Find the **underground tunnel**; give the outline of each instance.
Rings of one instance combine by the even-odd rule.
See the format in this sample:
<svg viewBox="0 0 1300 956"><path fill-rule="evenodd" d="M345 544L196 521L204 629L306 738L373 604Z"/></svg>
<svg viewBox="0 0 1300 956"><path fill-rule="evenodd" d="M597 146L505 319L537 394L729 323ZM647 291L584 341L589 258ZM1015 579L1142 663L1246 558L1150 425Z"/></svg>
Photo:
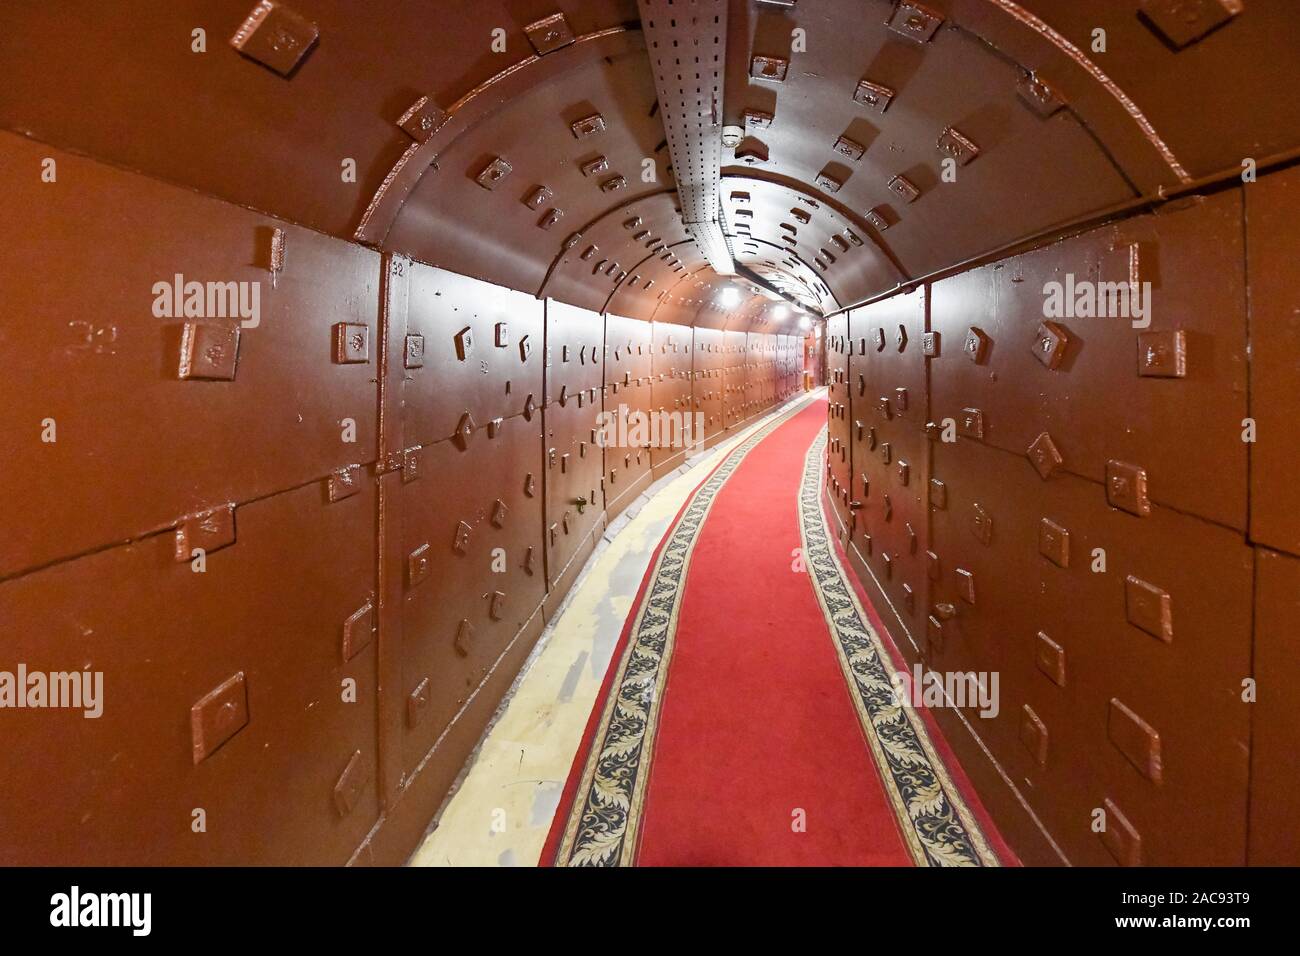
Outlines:
<svg viewBox="0 0 1300 956"><path fill-rule="evenodd" d="M10 1L0 8L0 173L3 195L0 445L0 864L11 866L535 866L1237 867L1299 864L1300 509L1296 508L1300 354L1300 18L1285 0L480 0L179 0L133 4Z"/></svg>

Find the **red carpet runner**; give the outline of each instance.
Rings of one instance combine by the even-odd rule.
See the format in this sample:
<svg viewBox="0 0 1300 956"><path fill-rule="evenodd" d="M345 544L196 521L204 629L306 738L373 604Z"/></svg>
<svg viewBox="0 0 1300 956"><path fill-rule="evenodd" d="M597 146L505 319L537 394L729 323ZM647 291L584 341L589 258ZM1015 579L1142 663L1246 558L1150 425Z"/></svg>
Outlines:
<svg viewBox="0 0 1300 956"><path fill-rule="evenodd" d="M682 509L651 564L577 759L543 859L561 865L996 865L996 858L928 740L922 719L893 705L887 676L894 670L845 578L819 511L827 404L818 400L765 426L727 455Z"/></svg>

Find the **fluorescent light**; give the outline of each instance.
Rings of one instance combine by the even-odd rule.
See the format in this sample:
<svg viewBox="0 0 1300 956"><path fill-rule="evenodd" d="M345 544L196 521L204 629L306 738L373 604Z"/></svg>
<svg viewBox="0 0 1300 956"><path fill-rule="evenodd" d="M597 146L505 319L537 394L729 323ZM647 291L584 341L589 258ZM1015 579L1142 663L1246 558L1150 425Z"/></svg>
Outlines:
<svg viewBox="0 0 1300 956"><path fill-rule="evenodd" d="M717 300L719 304L725 308L731 308L738 304L740 300L740 291L734 286L729 285L724 287L719 294Z"/></svg>
<svg viewBox="0 0 1300 956"><path fill-rule="evenodd" d="M789 307L784 304L779 304L773 311L773 317L777 320L783 320L789 316Z"/></svg>
<svg viewBox="0 0 1300 956"><path fill-rule="evenodd" d="M811 328L811 320L806 314L800 318L799 327L805 331Z"/></svg>

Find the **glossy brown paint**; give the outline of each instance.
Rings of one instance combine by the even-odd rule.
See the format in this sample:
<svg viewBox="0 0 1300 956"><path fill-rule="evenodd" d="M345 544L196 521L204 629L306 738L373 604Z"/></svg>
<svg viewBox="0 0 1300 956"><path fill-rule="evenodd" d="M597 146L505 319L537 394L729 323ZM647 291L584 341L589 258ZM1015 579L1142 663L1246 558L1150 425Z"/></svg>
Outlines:
<svg viewBox="0 0 1300 956"><path fill-rule="evenodd" d="M854 567L909 662L1003 675L999 717L940 712L946 735L1016 850L1029 863L1296 863L1293 753L1300 703L1288 692L1299 533L1294 504L1297 202L1297 22L1286 0L1201 4L1190 22L1165 3L956 0L728 4L719 122L743 127L741 143L721 150L721 221L737 263L827 320L820 355L748 285L734 308L684 225L649 53L631 0L357 4L299 0L292 9L311 44L289 54L232 38L253 0L162 3L127 15L110 5L10 3L0 9L0 162L11 234L0 259L4 289L0 581L1 642L31 668L104 670L105 716L17 710L0 806L5 863L397 863L415 844L609 520L687 459L682 449L601 449L592 434L603 410L702 412L711 444L801 388L805 364L830 382L828 498ZM1152 282L1153 324L1044 315L1044 285L1065 279ZM154 314L155 284L183 280L260 284L259 319ZM1115 824L1104 837L1091 829L1098 808ZM561 13L555 35L529 26Z"/></svg>

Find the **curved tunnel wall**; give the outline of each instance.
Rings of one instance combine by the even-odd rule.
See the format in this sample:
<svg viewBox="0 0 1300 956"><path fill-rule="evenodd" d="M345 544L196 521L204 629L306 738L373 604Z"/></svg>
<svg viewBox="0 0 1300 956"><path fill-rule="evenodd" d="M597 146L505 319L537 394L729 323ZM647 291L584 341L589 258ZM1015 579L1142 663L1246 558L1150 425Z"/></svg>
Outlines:
<svg viewBox="0 0 1300 956"><path fill-rule="evenodd" d="M802 338L762 295L720 308L718 277L684 226L637 6L629 2L388 3L365 13L343 0L306 0L271 13L277 44L228 44L250 15L248 0L194 1L126 17L102 4L9 4L0 14L0 119L12 233L0 261L8 291L4 498L13 502L0 555L0 624L18 659L122 674L121 705L70 727L54 775L72 782L57 801L35 780L7 808L41 836L7 850L13 861L196 862L396 861L412 846L608 520L684 459L670 449L600 450L590 433L595 409L699 410L712 441L801 388ZM943 714L951 741L1019 852L1030 862L1293 862L1296 815L1283 770L1298 724L1283 629L1300 579L1300 540L1285 486L1295 460L1291 257L1295 242L1296 26L1285 2L1202 3L1191 20L1165 2L728 3L723 121L744 131L721 158L721 219L741 274L828 318L831 402L828 484L848 552L907 655L942 670L1001 671L1005 706L993 722ZM1151 281L1157 296L1150 330L1086 317L1044 326L1042 286L1065 278ZM185 281L257 284L259 321L242 326L186 311ZM25 716L11 760L46 765L51 718ZM1118 823L1101 839L1087 824L1099 805ZM195 807L213 821L207 840L192 839ZM1243 706L1242 679L1275 689ZM1240 182L1245 157L1258 164L1258 182ZM1245 417L1258 423L1258 442L1240 441Z"/></svg>

